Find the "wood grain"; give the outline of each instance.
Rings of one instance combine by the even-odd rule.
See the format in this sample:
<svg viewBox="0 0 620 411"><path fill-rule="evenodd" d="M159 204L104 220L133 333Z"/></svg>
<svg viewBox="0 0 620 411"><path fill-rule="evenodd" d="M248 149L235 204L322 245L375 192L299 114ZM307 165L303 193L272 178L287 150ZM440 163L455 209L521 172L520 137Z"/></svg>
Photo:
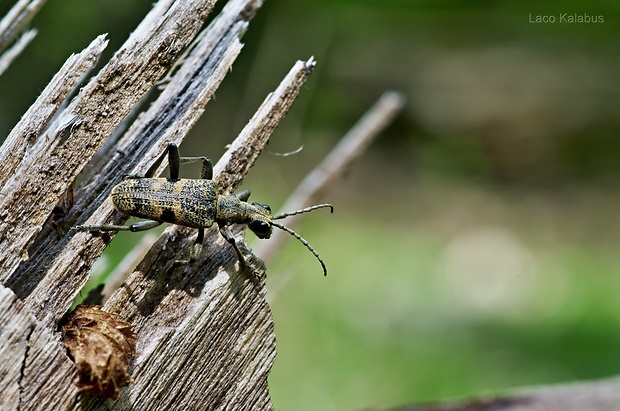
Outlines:
<svg viewBox="0 0 620 411"><path fill-rule="evenodd" d="M215 230L208 233L205 250L197 264L170 270L171 262L187 253L196 231L169 226L124 284L110 297L105 309L132 323L138 339L138 356L131 364L132 385L122 390L120 401L105 400L77 392L75 367L61 344L58 325L86 281L91 266L113 236L71 232L70 227L81 223L121 223L127 218L114 211L106 196L124 174L144 174L161 157L167 142L180 143L201 114L241 50L240 37L262 2L231 0L205 30L198 33L212 2L180 1L159 2L119 52L63 109L63 101L92 65L106 40L100 36L88 49L71 59L44 93L0 150L6 177L0 196L1 217L0 258L0 355L8 360L0 364L0 408L9 410L250 409L272 409L266 380L276 353L271 313L265 299L265 266L246 249L241 228L234 230L242 249L248 254L251 270L240 267L236 254ZM222 160L216 164L216 178L224 192L234 189L242 180L312 72L315 62L297 62L275 91L269 95ZM79 171L94 158L72 195L67 195ZM141 112L140 101L148 92L153 102ZM158 81L173 63L175 68L162 83ZM132 122L122 123L131 111L137 115ZM51 213L55 206L62 206L64 213Z"/></svg>

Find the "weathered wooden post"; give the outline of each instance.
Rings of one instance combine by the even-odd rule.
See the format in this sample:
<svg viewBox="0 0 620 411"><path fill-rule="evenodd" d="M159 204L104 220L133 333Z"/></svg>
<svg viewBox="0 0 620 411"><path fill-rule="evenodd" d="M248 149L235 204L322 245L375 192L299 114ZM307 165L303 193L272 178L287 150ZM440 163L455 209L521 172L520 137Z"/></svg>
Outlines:
<svg viewBox="0 0 620 411"><path fill-rule="evenodd" d="M164 269L170 259L182 258L196 231L170 226L120 289L112 295L104 308L132 324L138 339L137 352L131 371L133 381L118 401L79 394L75 385L76 370L60 340L57 327L88 278L89 269L113 236L71 232L68 228L79 223L121 223L124 217L114 211L107 198L110 188L126 174L144 174L171 141L179 144L202 112L241 49L240 39L261 1L232 0L201 34L200 30L215 1L206 0L160 0L113 58L64 106L64 100L97 59L107 42L100 36L82 53L72 56L11 133L0 150L0 386L0 410L115 409L197 409L272 409L266 380L275 356L275 340L270 310L265 300L264 268L257 259L252 276L240 270L236 255L216 231L207 232L206 249L197 264L170 273ZM291 105L314 66L313 59L297 63L264 102L215 168L215 177L224 191L234 191ZM148 92L159 93L152 104L120 134L119 125ZM73 191L75 179L97 152L93 166ZM167 77L162 92L155 86L174 63L176 70ZM75 203L56 207L71 192ZM243 241L240 229L235 234Z"/></svg>

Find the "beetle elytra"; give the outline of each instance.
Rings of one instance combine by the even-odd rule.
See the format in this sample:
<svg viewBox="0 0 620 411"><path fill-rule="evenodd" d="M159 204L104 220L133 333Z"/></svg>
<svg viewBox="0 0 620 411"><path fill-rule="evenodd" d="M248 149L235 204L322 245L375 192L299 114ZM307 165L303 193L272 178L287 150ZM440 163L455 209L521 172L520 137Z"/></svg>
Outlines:
<svg viewBox="0 0 620 411"><path fill-rule="evenodd" d="M78 225L71 229L78 231L144 231L160 225L165 222L198 229L198 234L188 260L177 261L176 265L196 262L201 252L204 239L204 229L217 223L220 233L234 248L242 265L247 263L237 244L234 237L228 226L235 224L246 224L260 239L267 239L271 237L273 226L289 233L299 240L319 261L326 276L327 272L325 264L316 251L309 243L293 230L274 221L290 216L308 212L322 208L333 208L332 204L319 204L291 212L272 215L269 205L247 202L251 191L246 190L236 194L219 195L217 182L213 181L213 165L207 157L180 157L178 148L175 143L170 143L167 148L170 172L170 178L128 177L113 188L110 196L115 208L132 216L147 219L131 225ZM201 179L179 179L180 165L198 161L203 163ZM150 173L157 168L152 166Z"/></svg>

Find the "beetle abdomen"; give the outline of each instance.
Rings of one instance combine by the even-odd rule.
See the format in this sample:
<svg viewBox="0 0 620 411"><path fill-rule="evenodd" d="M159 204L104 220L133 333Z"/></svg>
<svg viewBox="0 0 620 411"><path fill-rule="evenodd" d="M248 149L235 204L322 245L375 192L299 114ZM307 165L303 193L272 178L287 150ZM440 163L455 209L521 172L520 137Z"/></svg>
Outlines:
<svg viewBox="0 0 620 411"><path fill-rule="evenodd" d="M216 211L217 187L213 181L188 179L171 180L163 178L137 178L135 179L126 179L113 188L111 195L112 202L117 209L136 217L171 223L195 228L208 227L212 225Z"/></svg>

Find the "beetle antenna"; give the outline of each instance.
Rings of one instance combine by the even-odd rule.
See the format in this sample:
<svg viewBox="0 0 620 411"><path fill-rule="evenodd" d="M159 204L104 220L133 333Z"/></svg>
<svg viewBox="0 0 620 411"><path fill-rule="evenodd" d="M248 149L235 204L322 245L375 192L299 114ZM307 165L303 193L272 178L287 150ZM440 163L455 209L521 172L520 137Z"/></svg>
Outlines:
<svg viewBox="0 0 620 411"><path fill-rule="evenodd" d="M324 208L329 208L331 209L331 213L333 213L333 206L330 204L319 204L295 211L282 213L272 217L272 221L273 220L281 219L286 217L304 213L312 211L317 209Z"/></svg>
<svg viewBox="0 0 620 411"><path fill-rule="evenodd" d="M323 269L325 277L327 274L327 270L325 265L323 261L320 257L317 251L303 238L293 230L285 226L275 222L271 222L272 225L277 227L284 231L285 231L292 235L300 241L316 257L320 263ZM321 205L324 206L332 206L328 205ZM316 207L318 206L313 206Z"/></svg>

